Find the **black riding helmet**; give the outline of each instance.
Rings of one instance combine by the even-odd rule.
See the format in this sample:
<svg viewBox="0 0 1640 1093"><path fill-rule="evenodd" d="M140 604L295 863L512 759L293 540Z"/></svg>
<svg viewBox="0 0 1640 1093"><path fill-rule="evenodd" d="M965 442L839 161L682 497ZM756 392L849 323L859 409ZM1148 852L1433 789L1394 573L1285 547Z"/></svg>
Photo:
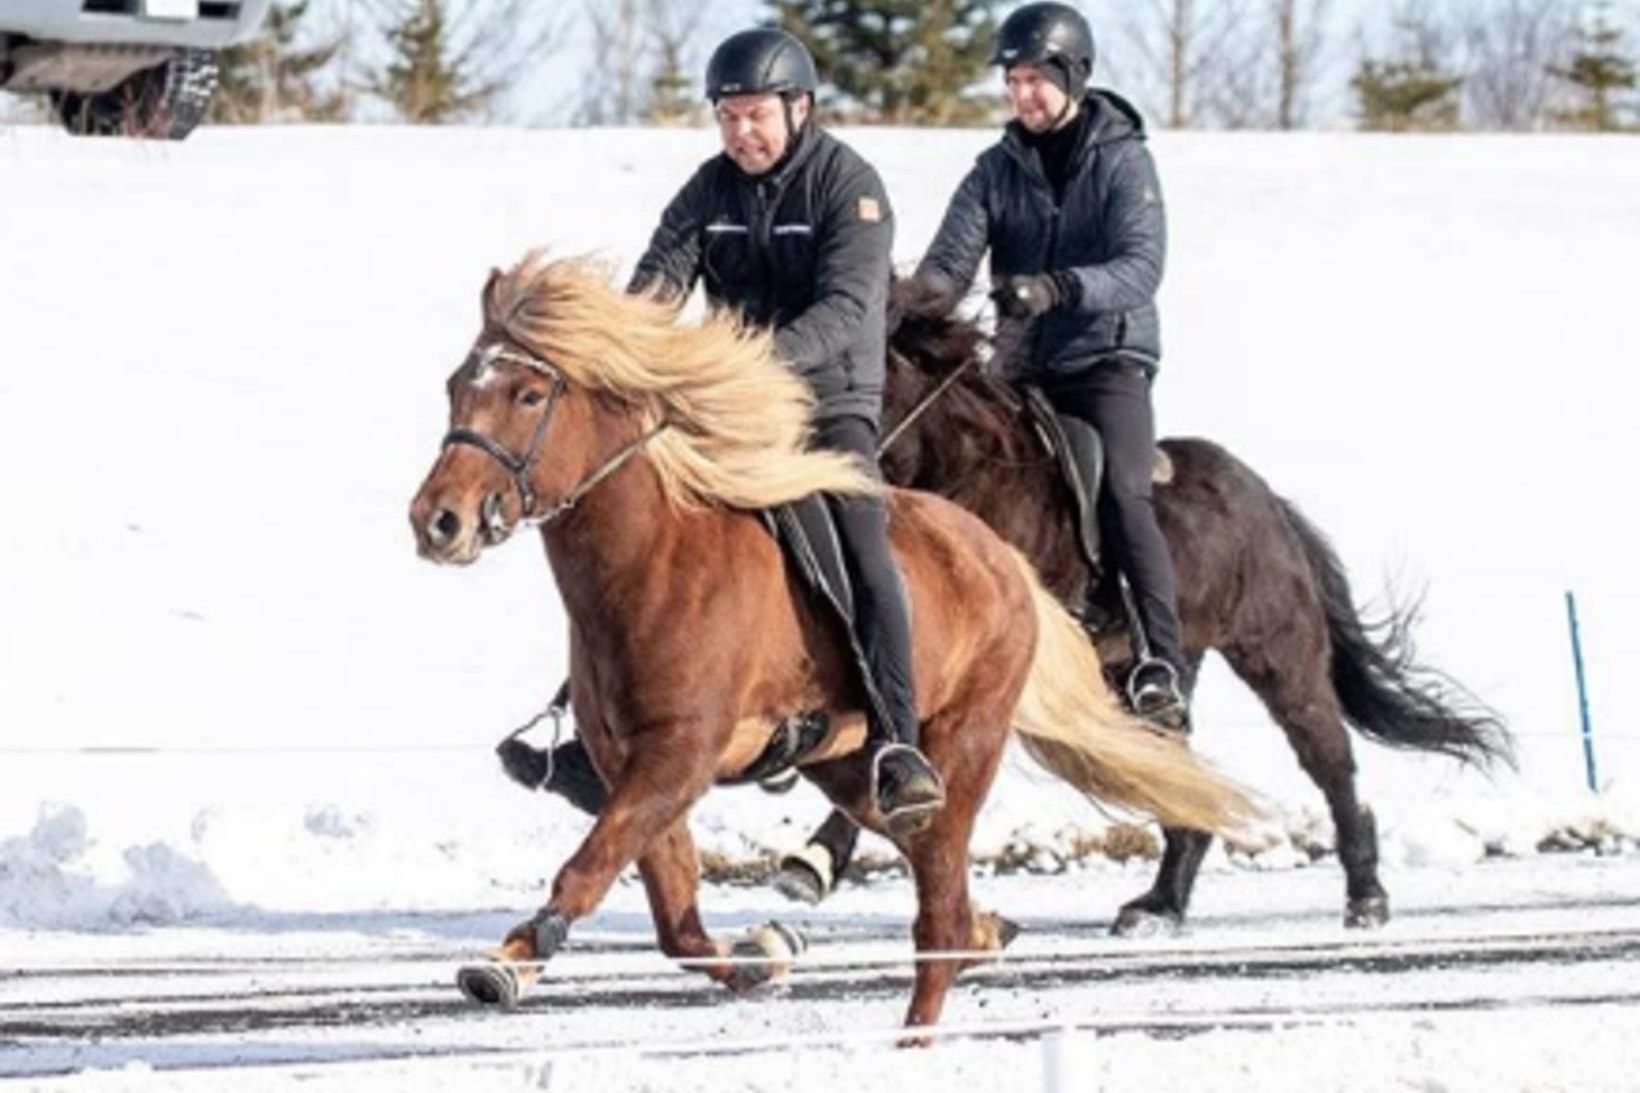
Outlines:
<svg viewBox="0 0 1640 1093"><path fill-rule="evenodd" d="M793 35L775 28L757 28L735 33L720 44L710 58L706 72L706 96L714 104L727 95L774 93L788 99L799 94L814 95L818 82L815 66L808 49Z"/></svg>
<svg viewBox="0 0 1640 1093"><path fill-rule="evenodd" d="M998 31L989 63L1002 66L1005 71L1019 64L1058 67L1066 79L1065 89L1072 101L1081 100L1092 72L1096 50L1089 24L1075 8L1063 3L1038 2L1019 7L1007 17Z"/></svg>

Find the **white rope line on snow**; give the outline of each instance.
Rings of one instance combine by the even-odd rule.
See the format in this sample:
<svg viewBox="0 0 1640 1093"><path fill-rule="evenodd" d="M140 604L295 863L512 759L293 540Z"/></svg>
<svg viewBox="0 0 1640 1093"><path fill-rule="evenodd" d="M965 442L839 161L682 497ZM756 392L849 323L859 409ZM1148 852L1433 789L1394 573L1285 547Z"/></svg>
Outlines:
<svg viewBox="0 0 1640 1093"><path fill-rule="evenodd" d="M358 743L297 745L259 744L234 745L65 744L0 746L0 756L43 756L84 755L139 758L176 755L191 755L233 758L292 754L363 754L478 753L492 750L491 743L474 741L462 743L446 742L400 745ZM1514 731L1509 734L1516 739L1552 739L1578 745L1582 739L1580 730L1574 727L1561 731ZM1208 719L1201 724L1216 736L1218 729L1280 730L1273 722L1223 721ZM1597 729L1592 735L1595 742L1640 740L1640 732L1610 732ZM1360 740L1370 745L1374 741L1362 734Z"/></svg>
<svg viewBox="0 0 1640 1093"><path fill-rule="evenodd" d="M1061 946L1050 949L960 950L835 954L817 953L812 949L793 957L757 955L670 959L657 951L617 953L566 950L549 960L492 962L519 969L562 969L569 972L543 979L542 987L585 980L617 981L663 977L670 972L696 972L709 966L764 966L775 964L806 970L897 969L907 965L951 961L975 961L975 972L989 967L1043 965L1071 967L1104 962L1120 966L1174 958L1210 962L1235 962L1261 956L1308 957L1317 949L1352 955L1388 954L1432 946L1459 949L1560 940L1583 944L1640 939L1640 929L1612 928L1577 931L1513 928L1359 939L1322 936L1284 944L1225 945L1204 941L1201 946L1117 947L1134 945L1131 941L1091 946ZM479 954L465 962L446 953L350 958L344 965L326 957L264 960L252 957L190 962L141 962L118 965L123 972L159 974L169 972L248 976L303 973L335 965L337 973L422 964L453 968L487 961ZM108 978L109 964L92 953L82 960L9 964L7 971L30 975L60 974L65 978ZM630 964L614 972L582 967L596 962Z"/></svg>

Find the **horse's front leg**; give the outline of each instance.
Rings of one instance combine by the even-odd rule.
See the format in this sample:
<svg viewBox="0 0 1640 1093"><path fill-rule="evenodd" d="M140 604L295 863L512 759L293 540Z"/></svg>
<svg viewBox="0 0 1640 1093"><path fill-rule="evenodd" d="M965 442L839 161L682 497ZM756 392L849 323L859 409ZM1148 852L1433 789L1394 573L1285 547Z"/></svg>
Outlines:
<svg viewBox="0 0 1640 1093"><path fill-rule="evenodd" d="M627 760L616 778L607 804L583 842L556 875L550 900L530 919L510 931L491 964L464 967L457 979L464 993L480 1003L508 1005L515 1001L532 974L519 974L516 964L549 960L561 947L573 922L592 913L625 867L647 853L658 838L682 819L713 782L722 745L721 734L703 722L677 722L636 734L629 743Z"/></svg>

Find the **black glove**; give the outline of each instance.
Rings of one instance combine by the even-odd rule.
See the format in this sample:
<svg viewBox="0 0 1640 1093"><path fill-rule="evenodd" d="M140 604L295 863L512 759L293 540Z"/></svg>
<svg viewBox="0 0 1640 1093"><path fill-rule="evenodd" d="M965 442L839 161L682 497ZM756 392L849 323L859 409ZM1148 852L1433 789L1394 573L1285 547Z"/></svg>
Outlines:
<svg viewBox="0 0 1640 1093"><path fill-rule="evenodd" d="M1019 321L1033 319L1060 305L1062 296L1059 283L1052 274L1010 276L1003 278L990 295L1001 316Z"/></svg>

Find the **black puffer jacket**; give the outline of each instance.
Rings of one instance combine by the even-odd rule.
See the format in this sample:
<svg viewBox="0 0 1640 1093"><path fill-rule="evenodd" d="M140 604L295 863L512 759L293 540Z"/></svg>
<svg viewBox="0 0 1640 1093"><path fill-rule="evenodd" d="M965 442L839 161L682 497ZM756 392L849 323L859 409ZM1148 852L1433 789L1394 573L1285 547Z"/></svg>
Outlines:
<svg viewBox="0 0 1640 1093"><path fill-rule="evenodd" d="M1067 375L1110 357L1126 357L1153 368L1160 359L1159 321L1154 298L1162 276L1166 245L1165 214L1156 170L1146 145L1143 123L1135 109L1114 93L1096 89L1083 102L1081 109L1091 112L1079 146L1073 151L1062 207L1057 206L1036 152L1027 145L1017 122L1009 124L1001 140L982 154L951 200L940 228L916 275L954 298L966 292L987 249L993 283L1004 276L1064 271L1071 275L1074 297L1034 321L1010 364L1025 373Z"/></svg>
<svg viewBox="0 0 1640 1093"><path fill-rule="evenodd" d="M773 327L778 352L808 381L819 402L817 417L857 415L879 423L884 377L886 297L891 267L893 220L886 192L876 171L851 148L810 124L783 164L763 176L748 176L724 153L706 161L670 203L633 275L631 288L641 291L661 280L674 292L686 295L700 279L711 304L736 308L752 323Z"/></svg>

